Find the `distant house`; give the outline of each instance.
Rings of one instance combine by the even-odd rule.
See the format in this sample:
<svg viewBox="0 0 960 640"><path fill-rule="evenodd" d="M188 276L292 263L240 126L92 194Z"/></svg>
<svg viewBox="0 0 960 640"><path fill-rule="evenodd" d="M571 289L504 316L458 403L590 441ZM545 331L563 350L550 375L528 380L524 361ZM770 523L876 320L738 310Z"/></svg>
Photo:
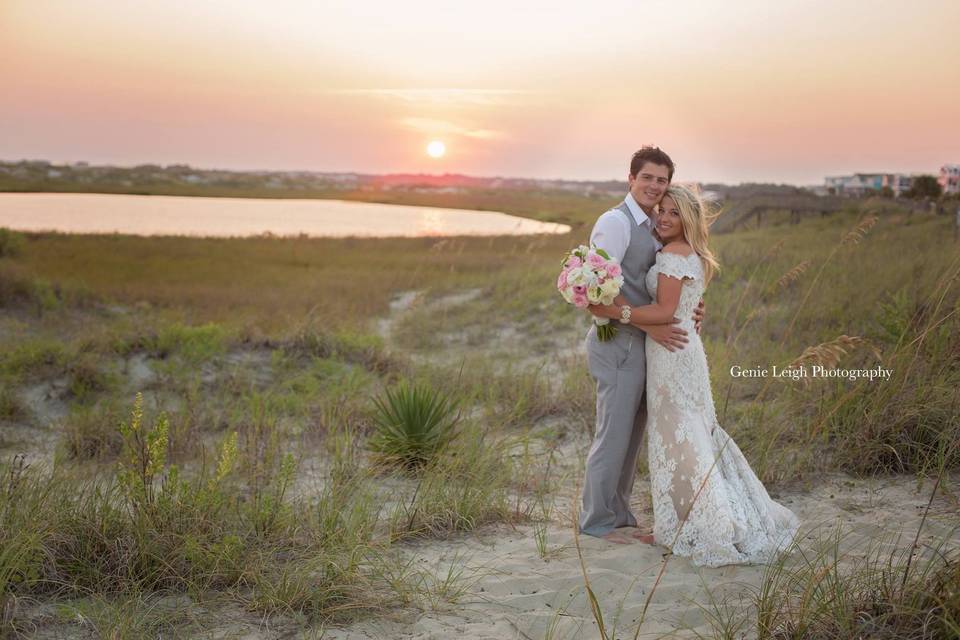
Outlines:
<svg viewBox="0 0 960 640"><path fill-rule="evenodd" d="M884 186L890 188L895 196L899 197L905 192L910 190L913 186L914 176L905 174L886 174L885 179Z"/></svg>
<svg viewBox="0 0 960 640"><path fill-rule="evenodd" d="M828 194L853 197L860 197L880 192L884 188L889 188L896 197L911 188L913 181L913 177L907 174L891 173L856 173L851 175L826 177L824 186Z"/></svg>
<svg viewBox="0 0 960 640"><path fill-rule="evenodd" d="M843 196L860 197L866 195L871 192L879 192L884 185L884 174L875 174L858 173L851 175L826 177L825 184L829 193Z"/></svg>
<svg viewBox="0 0 960 640"><path fill-rule="evenodd" d="M942 188L944 194L960 194L960 164L944 164L940 169L938 181Z"/></svg>

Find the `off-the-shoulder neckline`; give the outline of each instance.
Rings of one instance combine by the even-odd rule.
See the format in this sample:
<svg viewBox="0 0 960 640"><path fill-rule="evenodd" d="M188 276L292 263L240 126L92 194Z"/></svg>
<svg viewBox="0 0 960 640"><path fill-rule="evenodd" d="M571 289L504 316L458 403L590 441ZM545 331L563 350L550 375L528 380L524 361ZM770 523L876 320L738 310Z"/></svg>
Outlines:
<svg viewBox="0 0 960 640"><path fill-rule="evenodd" d="M677 253L671 252L658 251L658 255L671 255L676 256L684 259L688 258L692 256L700 257L698 253L694 251L686 255L682 255Z"/></svg>

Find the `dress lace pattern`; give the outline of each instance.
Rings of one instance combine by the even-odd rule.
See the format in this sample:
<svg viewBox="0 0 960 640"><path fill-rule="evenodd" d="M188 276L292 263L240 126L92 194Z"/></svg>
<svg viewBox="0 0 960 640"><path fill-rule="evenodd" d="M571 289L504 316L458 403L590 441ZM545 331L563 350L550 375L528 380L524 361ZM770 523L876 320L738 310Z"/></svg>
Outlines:
<svg viewBox="0 0 960 640"><path fill-rule="evenodd" d="M694 565L711 566L768 562L790 543L799 526L799 520L789 509L772 500L736 444L717 422L705 352L699 335L695 332L692 315L704 291L704 275L701 260L695 252L687 256L660 252L647 275L646 286L655 298L659 274L683 280L680 299L675 316L681 320L679 326L687 331L689 341L683 349L671 352L652 340L646 340L648 417L646 426L652 499L654 511L654 537L657 543L672 549L675 555L689 557Z"/></svg>

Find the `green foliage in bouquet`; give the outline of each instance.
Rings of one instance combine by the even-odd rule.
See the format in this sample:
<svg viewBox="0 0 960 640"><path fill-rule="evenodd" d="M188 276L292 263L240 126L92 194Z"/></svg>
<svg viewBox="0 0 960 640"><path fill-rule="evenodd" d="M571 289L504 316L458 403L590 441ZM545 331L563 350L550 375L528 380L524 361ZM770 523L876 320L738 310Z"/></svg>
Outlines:
<svg viewBox="0 0 960 640"><path fill-rule="evenodd" d="M608 341L613 339L617 332L617 327L611 321L605 324L597 326L597 336L600 341Z"/></svg>
<svg viewBox="0 0 960 640"><path fill-rule="evenodd" d="M394 388L386 391L385 398L374 398L376 431L370 442L370 447L388 462L409 469L419 469L449 442L454 436L454 428L460 417L456 402L443 392L421 385L402 382Z"/></svg>
<svg viewBox="0 0 960 640"><path fill-rule="evenodd" d="M613 339L617 332L617 326L612 322L608 321L606 324L598 325L597 328L597 336L600 341L608 341ZM606 260L610 260L609 254L604 250L594 245L592 246L595 252Z"/></svg>

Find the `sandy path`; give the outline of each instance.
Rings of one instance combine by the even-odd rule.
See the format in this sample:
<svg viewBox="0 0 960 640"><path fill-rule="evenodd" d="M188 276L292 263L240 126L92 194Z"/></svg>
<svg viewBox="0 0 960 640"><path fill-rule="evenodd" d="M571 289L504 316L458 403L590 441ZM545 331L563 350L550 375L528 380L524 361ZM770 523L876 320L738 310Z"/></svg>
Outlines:
<svg viewBox="0 0 960 640"><path fill-rule="evenodd" d="M366 621L347 628L326 630L325 638L403 638L426 639L599 638L584 592L580 568L566 514L550 524L547 560L539 558L530 527L494 529L454 540L425 543L409 550L423 563L440 564L464 556L476 581L458 603L400 621ZM903 532L899 546L909 547L929 497L930 482L918 493L916 480L910 476L858 481L836 474L825 479L812 489L794 490L776 498L797 512L803 522L803 546L814 546L819 531L826 536L839 524L850 533L841 544L842 549L862 549L867 538ZM640 637L696 637L695 631L709 635L710 628L701 607L708 605L707 585L715 595L744 593L744 584L759 585L763 566L734 566L697 569L684 559L672 558L650 605ZM595 594L600 600L608 630L614 628L616 638L632 638L643 604L660 568L662 548L638 544L615 545L588 536L580 539ZM960 522L957 503L941 495L934 502L920 542L931 542ZM635 505L643 513L644 504Z"/></svg>

